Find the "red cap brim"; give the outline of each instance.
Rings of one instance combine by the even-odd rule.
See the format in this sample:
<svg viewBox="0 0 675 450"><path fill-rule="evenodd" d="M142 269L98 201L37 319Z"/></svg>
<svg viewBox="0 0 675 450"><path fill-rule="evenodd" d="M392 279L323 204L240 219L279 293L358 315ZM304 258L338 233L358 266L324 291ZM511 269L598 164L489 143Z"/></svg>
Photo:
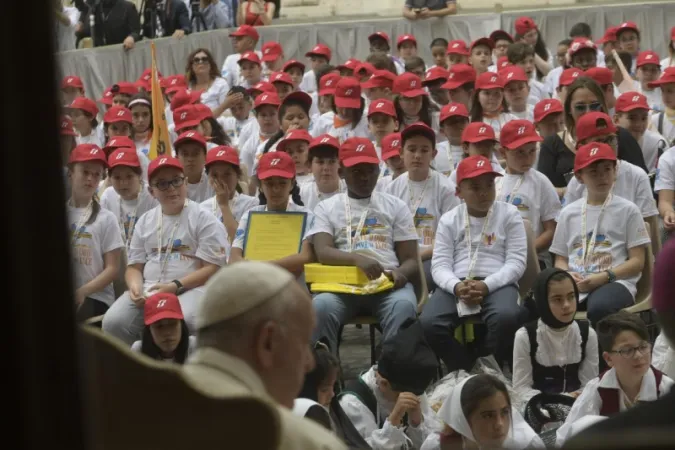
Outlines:
<svg viewBox="0 0 675 450"><path fill-rule="evenodd" d="M357 156L355 157L348 157L341 161L345 167L351 167L355 165L364 163L369 164L377 164L381 163L377 157L367 156Z"/></svg>
<svg viewBox="0 0 675 450"><path fill-rule="evenodd" d="M334 100L336 107L358 109L361 105L361 98L338 97L335 95Z"/></svg>
<svg viewBox="0 0 675 450"><path fill-rule="evenodd" d="M194 120L182 122L180 124L180 128L178 128L178 124L176 124L175 132L179 132L185 129L186 128L198 126L201 122L201 121L196 119Z"/></svg>
<svg viewBox="0 0 675 450"><path fill-rule="evenodd" d="M529 136L526 136L508 144L508 145L503 146L510 150L516 149L526 144L534 142L541 142L544 140L538 135L533 135Z"/></svg>
<svg viewBox="0 0 675 450"><path fill-rule="evenodd" d="M270 169L262 172L258 172L257 177L261 180L273 177L280 177L284 178L291 179L295 177L295 173L279 169Z"/></svg>
<svg viewBox="0 0 675 450"><path fill-rule="evenodd" d="M178 312L174 311L161 311L146 319L144 323L146 325L150 325L164 319L171 319L184 320L184 315Z"/></svg>
<svg viewBox="0 0 675 450"><path fill-rule="evenodd" d="M471 81L464 81L452 80L450 79L440 87L444 89L452 90L457 89L465 84L469 83Z"/></svg>
<svg viewBox="0 0 675 450"><path fill-rule="evenodd" d="M420 96L428 95L427 91L423 89L412 89L414 90L405 91L401 92L400 95L407 98L412 98Z"/></svg>

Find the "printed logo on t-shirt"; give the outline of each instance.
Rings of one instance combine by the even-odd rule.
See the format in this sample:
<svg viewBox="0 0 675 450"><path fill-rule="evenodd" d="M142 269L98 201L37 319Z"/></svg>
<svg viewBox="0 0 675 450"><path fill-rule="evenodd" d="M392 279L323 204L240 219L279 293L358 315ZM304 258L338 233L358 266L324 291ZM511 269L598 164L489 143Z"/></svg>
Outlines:
<svg viewBox="0 0 675 450"><path fill-rule="evenodd" d="M73 261L78 264L85 266L91 266L93 262L92 247L82 240L88 239L90 242L92 238L92 234L86 230L86 226L82 226L76 231L76 224L72 223L70 229L72 236L72 240L74 244L71 253Z"/></svg>
<svg viewBox="0 0 675 450"><path fill-rule="evenodd" d="M574 242L573 247L574 251L570 263L570 270L582 273L596 273L611 269L613 265L613 260L611 252L606 250L600 251L602 249L611 249L612 243L605 234L597 233L593 252L588 258L588 263L584 271L583 254L583 246L581 241L581 237L577 237ZM593 231L587 233L586 237L587 245L589 249Z"/></svg>
<svg viewBox="0 0 675 450"><path fill-rule="evenodd" d="M356 231L355 227L352 227L353 250L379 249L388 249L389 247L387 243L387 235L382 233L388 227L380 222L377 217L367 217L363 227L359 236L356 236Z"/></svg>
<svg viewBox="0 0 675 450"><path fill-rule="evenodd" d="M419 237L419 245L429 246L433 245L435 237L435 230L433 226L434 224L435 216L427 211L427 208L423 207L419 207L416 211L414 217L414 222L416 231Z"/></svg>
<svg viewBox="0 0 675 450"><path fill-rule="evenodd" d="M517 194L514 196L512 202L511 199L511 194L510 194L505 197L505 202L510 203L518 208L519 211L529 211L530 207L526 204L521 196Z"/></svg>
<svg viewBox="0 0 675 450"><path fill-rule="evenodd" d="M490 234L485 234L482 239L482 245L486 247L492 247L497 241L497 237L495 233L494 232Z"/></svg>
<svg viewBox="0 0 675 450"><path fill-rule="evenodd" d="M192 259L188 257L183 257L182 253L190 251L191 247L187 245L183 244L181 239L174 239L172 247L169 245L167 237L167 244L161 247L161 254L162 260L178 261L184 258ZM153 248L151 253L155 254L158 252L158 248ZM170 254L168 254L169 246L171 250Z"/></svg>

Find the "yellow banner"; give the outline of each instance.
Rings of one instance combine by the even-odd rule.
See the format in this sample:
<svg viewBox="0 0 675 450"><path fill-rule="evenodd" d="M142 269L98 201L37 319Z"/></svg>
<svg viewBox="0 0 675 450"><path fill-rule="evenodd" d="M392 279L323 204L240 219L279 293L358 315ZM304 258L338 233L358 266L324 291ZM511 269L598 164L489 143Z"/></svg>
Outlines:
<svg viewBox="0 0 675 450"><path fill-rule="evenodd" d="M168 126L166 121L164 100L160 84L156 60L156 54L155 43L151 41L152 73L151 84L152 88L151 92L153 127L153 131L151 143L148 155L148 159L152 160L160 156L172 155Z"/></svg>
<svg viewBox="0 0 675 450"><path fill-rule="evenodd" d="M280 259L300 252L306 225L306 212L285 212L281 213L257 211L250 211L244 243L244 257L249 260L258 261L268 261Z"/></svg>

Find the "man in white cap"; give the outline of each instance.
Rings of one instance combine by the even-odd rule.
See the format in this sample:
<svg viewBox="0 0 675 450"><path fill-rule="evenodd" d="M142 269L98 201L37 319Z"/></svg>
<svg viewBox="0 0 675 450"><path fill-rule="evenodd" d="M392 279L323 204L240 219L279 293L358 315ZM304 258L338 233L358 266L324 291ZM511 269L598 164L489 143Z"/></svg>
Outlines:
<svg viewBox="0 0 675 450"><path fill-rule="evenodd" d="M314 361L310 346L310 340L315 323L311 297L296 281L292 274L277 266L262 262L244 261L224 267L209 280L196 320L197 344L195 351L184 367L187 380L197 389L217 397L253 396L266 399L278 406L281 435L280 449L341 449L345 448L330 432L303 418L293 415L290 409L303 384L305 373L313 368Z"/></svg>

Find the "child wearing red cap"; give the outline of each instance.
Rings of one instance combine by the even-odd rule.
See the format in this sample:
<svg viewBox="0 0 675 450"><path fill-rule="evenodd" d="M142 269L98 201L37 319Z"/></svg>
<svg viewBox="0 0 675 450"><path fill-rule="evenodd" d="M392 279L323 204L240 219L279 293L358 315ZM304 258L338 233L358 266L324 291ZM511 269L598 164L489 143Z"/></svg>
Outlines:
<svg viewBox="0 0 675 450"><path fill-rule="evenodd" d="M556 134L564 130L563 111L563 107L560 101L556 99L546 99L539 102L535 107L533 113L533 122L536 127L539 134L543 139Z"/></svg>
<svg viewBox="0 0 675 450"><path fill-rule="evenodd" d="M397 57L390 54L391 47L390 46L390 37L385 33L380 31L371 34L368 38L370 45L370 50L371 54L383 54L392 64L396 74L400 74L405 71L404 64L406 63Z"/></svg>
<svg viewBox="0 0 675 450"><path fill-rule="evenodd" d="M649 87L650 83L658 80L661 74L661 67L658 54L650 50L639 52L636 63L637 73L637 80L640 84L639 92L646 96L648 104L652 110L659 111L663 111L663 104L661 98L661 89L658 87Z"/></svg>
<svg viewBox="0 0 675 450"><path fill-rule="evenodd" d="M493 171L503 174L504 170L497 158L496 145L499 142L494 131L491 126L483 122L470 122L464 129L461 136L461 144L463 152L462 159L472 156L482 156L490 160ZM455 169L450 175L450 180L457 186L457 173ZM453 161L456 168L460 161Z"/></svg>
<svg viewBox="0 0 675 450"><path fill-rule="evenodd" d="M480 75L487 72L490 65L492 65L492 52L494 48L494 43L490 38L483 37L472 42L469 51L468 63L475 69L478 75Z"/></svg>
<svg viewBox="0 0 675 450"><path fill-rule="evenodd" d="M478 76L476 82L475 89L471 103L470 116L472 122L483 122L490 125L498 138L501 128L508 122L517 118L510 113L504 97L504 80L499 74L495 74L490 72L486 72Z"/></svg>
<svg viewBox="0 0 675 450"><path fill-rule="evenodd" d="M297 184L300 186L306 183L314 182L311 170L311 165L309 160L308 151L309 146L313 138L306 130L300 129L297 130L293 129L288 131L283 139L278 142L276 149L277 152L284 152L290 155L294 162L296 169L295 175Z"/></svg>
<svg viewBox="0 0 675 450"><path fill-rule="evenodd" d="M184 168L187 188L187 197L194 202L201 203L214 195L213 189L204 171L207 151L207 143L203 135L196 131L187 131L182 133L174 143L175 154L182 164Z"/></svg>
<svg viewBox="0 0 675 450"><path fill-rule="evenodd" d="M63 101L62 105L66 106L70 105L77 97L85 97L85 91L83 83L81 78L73 75L68 76L64 77L61 83L61 94Z"/></svg>
<svg viewBox="0 0 675 450"><path fill-rule="evenodd" d="M586 187L586 195L566 205L558 219L558 224L550 250L555 256L555 267L569 271L575 279L581 293L580 311L586 309L590 322L594 325L606 315L634 304L636 287L645 263L645 248L650 241L640 210L635 204L619 195L613 194L617 171L617 157L614 149L605 143L592 142L578 148L574 164L575 179Z"/></svg>
<svg viewBox="0 0 675 450"><path fill-rule="evenodd" d="M70 236L71 258L75 279L75 304L77 308L76 318L80 321L103 314L114 301L113 282L119 272L121 252L124 247L119 226L114 214L107 210L101 208L96 196L98 186L107 167L107 163L103 150L92 144L81 144L70 153L67 174L70 181L71 195L67 203Z"/></svg>
<svg viewBox="0 0 675 450"><path fill-rule="evenodd" d="M461 369L470 370L473 365L466 350L455 338L455 331L462 322L462 316L480 314L488 329L482 354L494 354L499 364L512 359L512 350L515 333L523 324L527 315L525 309L518 304L519 297L517 284L526 269L527 241L523 220L515 206L496 200L496 178L502 175L493 169L489 160L482 156L471 156L461 161L457 168L457 196L463 200L464 204L443 215L438 225L431 264L431 272L437 288L425 306L420 318L427 340L437 354L445 363L450 371Z"/></svg>
<svg viewBox="0 0 675 450"><path fill-rule="evenodd" d="M469 64L469 60L470 52L468 47L465 41L461 40L453 40L448 43L446 53L446 57L448 62L448 66L449 70L454 66L458 64Z"/></svg>
<svg viewBox="0 0 675 450"><path fill-rule="evenodd" d="M262 67L260 58L256 52L250 51L242 54L238 62L240 70L241 83L237 85L249 88L261 81L262 71Z"/></svg>
<svg viewBox="0 0 675 450"><path fill-rule="evenodd" d="M230 264L247 259L244 250L244 243L248 240L255 239L255 235L248 235L248 220L251 212L289 212L304 213L306 217L302 246L300 252L271 262L280 266L300 277L304 271L304 265L310 262L313 258L309 236L314 220L314 215L311 210L305 207L297 194L296 169L295 163L289 154L284 152L271 152L265 154L260 158L257 175L260 181L260 205L251 208L243 214L234 237L230 258Z"/></svg>
<svg viewBox="0 0 675 450"><path fill-rule="evenodd" d="M400 133L393 133L384 137L381 142L381 156L384 166L380 163L380 171L379 178L377 182L375 190L383 192L390 183L404 173L406 170L401 154L402 146Z"/></svg>
<svg viewBox="0 0 675 450"><path fill-rule="evenodd" d="M553 67L553 56L549 51L546 44L543 39L534 20L529 17L524 16L515 20L515 33L514 37L516 42L521 42L533 47L535 52L534 61L536 68L536 79L540 79L547 75Z"/></svg>
<svg viewBox="0 0 675 450"><path fill-rule="evenodd" d="M398 37L397 42L397 49L399 57L405 62L406 62L412 58L417 57L417 42L413 34L405 34Z"/></svg>
<svg viewBox="0 0 675 450"><path fill-rule="evenodd" d="M374 144L379 157L382 158L382 140L386 136L396 132L399 127L398 119L395 108L394 103L385 99L380 99L370 102L367 119L368 119L368 129L371 135L374 139Z"/></svg>
<svg viewBox="0 0 675 450"><path fill-rule="evenodd" d="M435 108L439 109L450 102L448 91L441 87L447 82L448 76L448 71L440 67L429 68L425 74L422 84L426 87L429 92L431 98L430 99Z"/></svg>
<svg viewBox="0 0 675 450"><path fill-rule="evenodd" d="M393 101L394 97L392 92L393 88L393 84L396 77L393 73L387 70L376 70L370 77L369 79L362 84L362 88L364 89L366 97L372 102L381 99L387 99Z"/></svg>
<svg viewBox="0 0 675 450"><path fill-rule="evenodd" d="M536 170L536 162L538 151L538 144L543 140L538 134L533 124L527 120L514 120L505 125L500 136L500 152L506 163L505 176L497 181L497 193L496 200L512 204L517 208L523 219L529 220L534 234L536 251L539 255L540 265L550 267L552 263L548 251L556 226L555 220L561 209L560 201L555 188L547 177Z"/></svg>
<svg viewBox="0 0 675 450"><path fill-rule="evenodd" d="M216 118L211 114L206 120L207 123L203 124L207 135L213 137L213 133L209 132L208 128L214 128L210 123L215 122L220 125L228 139L228 144L217 142L220 145L237 145L242 131L246 126L255 121L255 116L251 112L253 105L253 99L246 89L240 86L234 86L227 95L235 93L241 93L243 99L230 107L231 116L223 116ZM216 142L213 138L210 142Z"/></svg>
<svg viewBox="0 0 675 450"><path fill-rule="evenodd" d="M494 47L492 55L493 57L493 61L499 61L500 58L507 57L507 51L510 45L514 43L513 37L510 34L503 30L495 30L490 34L489 39L494 43ZM488 71L495 72L500 71L496 64L494 64L488 67Z"/></svg>
<svg viewBox="0 0 675 450"><path fill-rule="evenodd" d="M521 67L516 65L507 67L498 72L505 82L504 97L506 102L512 115L519 119L532 121L534 117L534 106L532 102L535 104L539 101L537 96L533 96L529 86L532 81Z"/></svg>
<svg viewBox="0 0 675 450"><path fill-rule="evenodd" d="M140 338L144 330L143 307L147 298L155 294L168 293L177 295L189 329L194 330L195 315L207 281L226 262L229 246L224 227L211 213L204 211L200 205L187 199L187 181L182 164L178 159L168 156L162 156L153 160L148 168L149 192L160 204L142 215L137 221L128 253L128 262L125 278L128 290L115 301L103 319L103 330L130 345Z"/></svg>
<svg viewBox="0 0 675 450"><path fill-rule="evenodd" d="M394 289L371 295L359 295L328 293L321 293L315 296L313 302L317 317L317 323L312 341L325 340L333 354L337 354L339 329L353 317L359 314L371 314L375 316L382 328L384 342L394 335L406 320L416 318L416 301L413 285L408 281L419 274L417 246L418 239L412 215L404 201L386 193L374 191L378 181L380 160L373 145L368 139L353 137L344 142L340 148L339 155L347 191L319 203L315 209L316 219L315 225L310 233L318 261L324 265L357 266L370 280L378 280L384 274L394 283Z"/></svg>
<svg viewBox="0 0 675 450"><path fill-rule="evenodd" d="M308 52L304 55L310 60L310 70L304 74L299 89L305 92L310 93L315 92L317 89L318 83L316 79L316 71L322 67L330 63L332 52L330 48L323 44L317 44Z"/></svg>
<svg viewBox="0 0 675 450"><path fill-rule="evenodd" d="M339 147L339 143L336 138L328 134L324 134L313 139L309 146L309 160L314 181L301 184L300 189L300 196L305 207L313 211L319 202L328 199L344 190L345 186L339 175L339 161L338 157Z"/></svg>
<svg viewBox="0 0 675 450"><path fill-rule="evenodd" d="M134 83L123 81L121 81L111 86L112 100L112 106L128 107L129 102L132 96L139 92Z"/></svg>
<svg viewBox="0 0 675 450"><path fill-rule="evenodd" d="M104 114L103 127L106 142L111 138L120 136L127 137L131 137L133 120L131 111L125 107L113 106Z"/></svg>
<svg viewBox="0 0 675 450"><path fill-rule="evenodd" d="M85 97L77 97L68 107L69 114L72 119L72 123L74 128L77 132L76 140L78 144L92 144L100 147L102 144L99 134L97 133L98 121L97 122L98 108L95 102Z"/></svg>
<svg viewBox="0 0 675 450"><path fill-rule="evenodd" d="M652 88L660 88L662 103L664 107L664 111L656 114L652 114L650 120L651 126L667 139L669 145L675 145L675 67L668 67L662 73L661 77L648 85Z"/></svg>
<svg viewBox="0 0 675 450"><path fill-rule="evenodd" d="M394 101L400 127L404 127L413 123L422 122L434 130L438 130L438 113L433 111L428 93L424 88L422 81L417 75L407 72L400 75L395 79L393 87L394 94L398 94Z"/></svg>
<svg viewBox="0 0 675 450"><path fill-rule="evenodd" d="M131 137L134 141L136 149L142 152L146 155L149 153L152 136L153 123L152 114L152 107L150 97L145 93L139 93L132 98L129 104L129 108L132 114L132 124Z"/></svg>
<svg viewBox="0 0 675 450"><path fill-rule="evenodd" d="M317 122L316 127L312 130L312 134L315 135L327 133L337 138L339 142L343 142L350 137L367 137L369 136L367 119L364 114L365 106L365 100L361 94L361 84L354 78L346 77L339 80L335 88L335 92L332 98L331 112L322 115Z"/></svg>
<svg viewBox="0 0 675 450"><path fill-rule="evenodd" d="M654 192L658 194L658 206L663 222L666 233L672 234L675 229L675 149L671 148L663 153L659 160L654 187Z"/></svg>
<svg viewBox="0 0 675 450"><path fill-rule="evenodd" d="M247 52L254 52L260 36L253 26L245 25L241 25L228 36L232 37L232 42L235 52L226 57L222 67L221 74L229 86L234 86L241 84L240 68L238 62L242 55ZM263 55L256 51L256 52L259 58ZM225 91L229 90L229 87Z"/></svg>
<svg viewBox="0 0 675 450"><path fill-rule="evenodd" d="M471 106L471 102L475 88L476 72L472 67L466 64L455 64L450 67L448 75L448 81L441 87L448 90L450 102L462 103L469 109Z"/></svg>
<svg viewBox="0 0 675 450"><path fill-rule="evenodd" d="M241 163L248 177L253 176L256 155L258 147L279 132L280 126L278 115L278 110L281 103L278 97L275 93L263 93L257 96L254 102L253 112L256 120L255 127L250 125L242 130L239 140L239 153ZM244 131L248 128L254 128L258 131L249 133L249 137L245 140Z"/></svg>
<svg viewBox="0 0 675 450"><path fill-rule="evenodd" d="M450 103L442 108L440 114L440 123L441 131L448 140L437 144L437 153L433 164L435 169L447 177L454 171L458 163L464 156L464 151L462 148L462 134L469 122L469 116L468 111L465 105L461 103Z"/></svg>
<svg viewBox="0 0 675 450"><path fill-rule="evenodd" d="M334 116L332 109L333 99L337 85L341 78L331 65L326 65L316 71L316 76L319 89L311 93L312 105L309 112L311 118L316 122L316 126L319 126L320 116L329 113L330 118ZM312 131L316 134L318 131L315 127Z"/></svg>
<svg viewBox="0 0 675 450"><path fill-rule="evenodd" d="M434 61L434 65L428 69L432 69L435 67L439 67L447 70L449 68L447 56L448 41L444 38L436 38L431 41L430 48L432 57Z"/></svg>
<svg viewBox="0 0 675 450"><path fill-rule="evenodd" d="M527 102L533 106L542 99L548 97L544 84L537 79L535 60L537 55L531 46L522 42L511 44L508 48L507 55L509 63L518 67L524 71L529 90L528 95ZM511 67L507 67L497 71L499 74L506 73L507 75L502 75L506 84L510 81L507 76Z"/></svg>
<svg viewBox="0 0 675 450"><path fill-rule="evenodd" d="M636 24L631 21L627 21L617 27L616 34L619 50L629 53L633 59L633 63L630 69L628 68L632 76L635 74L635 65L638 54L640 50L640 32Z"/></svg>
<svg viewBox="0 0 675 450"><path fill-rule="evenodd" d="M144 307L144 327L141 339L133 343L131 350L145 355L152 359L180 364L185 362L196 346L196 337L189 335L189 331L177 296L169 293L160 293L150 296L146 301Z"/></svg>
<svg viewBox="0 0 675 450"><path fill-rule="evenodd" d="M406 172L394 180L385 188L384 192L404 200L412 213L419 238L419 244L420 256L423 262L428 290L433 291L436 286L431 276L431 259L437 226L441 216L460 204L455 194L455 185L439 172L431 169L431 164L437 155L436 146L436 136L432 129L422 123L417 123L409 126L401 132L402 146L401 153Z"/></svg>
<svg viewBox="0 0 675 450"><path fill-rule="evenodd" d="M268 41L262 45L261 50L262 55L261 60L263 64L263 70L262 77L266 79L270 78L271 74L278 72L283 72L283 69L285 58L284 52L282 47L278 42Z"/></svg>

